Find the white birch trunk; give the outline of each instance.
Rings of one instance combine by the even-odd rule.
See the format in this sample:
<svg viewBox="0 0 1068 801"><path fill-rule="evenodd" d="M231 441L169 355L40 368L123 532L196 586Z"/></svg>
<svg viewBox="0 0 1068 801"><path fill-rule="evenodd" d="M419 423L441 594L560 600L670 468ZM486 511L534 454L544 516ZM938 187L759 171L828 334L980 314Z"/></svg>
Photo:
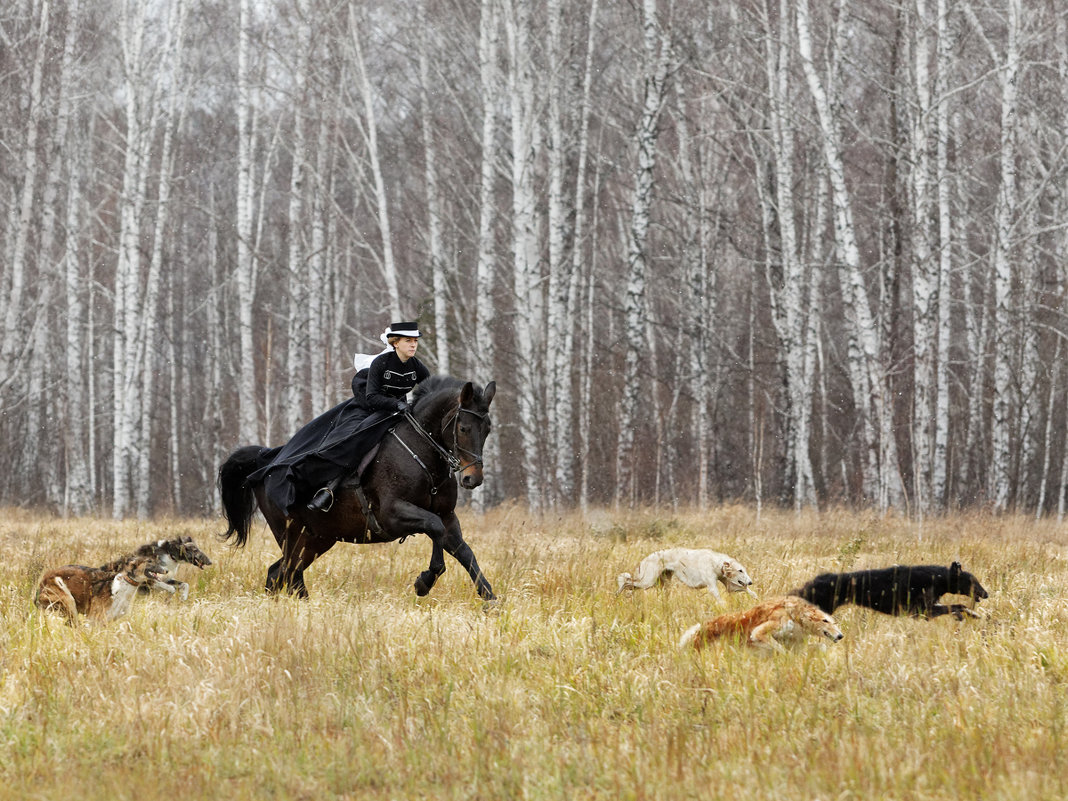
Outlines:
<svg viewBox="0 0 1068 801"><path fill-rule="evenodd" d="M393 248L389 208L378 143L377 121L374 106L374 91L369 78L363 56L355 6L349 6L350 33L352 44L352 54L360 96L363 103L364 120L359 120L373 179L379 233L382 241L382 268L389 298L391 320L396 320L402 317L399 287Z"/></svg>
<svg viewBox="0 0 1068 801"><path fill-rule="evenodd" d="M544 488L540 480L543 470L537 414L544 392L537 356L538 333L544 330L544 309L538 273L537 195L535 185L535 173L540 147L535 109L534 84L530 28L530 7L522 0L508 3L506 25L510 61L509 86L512 145L512 185L513 287L515 304L516 378L518 423L524 455L523 476L528 503L535 512L542 507Z"/></svg>
<svg viewBox="0 0 1068 801"><path fill-rule="evenodd" d="M921 521L929 510L931 494L931 462L933 447L932 405L937 337L937 300L938 278L932 264L929 224L931 216L931 201L929 188L931 95L929 70L930 48L926 0L915 0L913 75L914 102L912 106L910 151L911 177L912 244L913 366L912 432L913 446L914 513Z"/></svg>
<svg viewBox="0 0 1068 801"><path fill-rule="evenodd" d="M167 37L161 56L162 68L156 70L157 82L161 82L160 75L169 74L168 95L162 116L158 121L163 130L154 235L140 316L141 328L138 337L137 363L141 382L138 413L140 424L138 441L136 471L138 478L134 485L134 502L138 517L144 519L150 515L151 480L152 426L155 418L157 386L156 353L161 327L159 316L159 295L162 283L164 238L168 231L171 192L174 172L174 141L184 115L186 81L183 69L184 37L186 10L183 0L174 0L166 29Z"/></svg>
<svg viewBox="0 0 1068 801"><path fill-rule="evenodd" d="M658 133L658 122L665 95L672 54L669 42L660 28L657 17L656 0L643 0L642 18L643 32L644 90L643 105L635 136L637 158L628 245L627 272L623 301L625 350L617 448L615 504L632 503L636 493L636 484L633 470L637 404L645 384L640 362L646 355L645 326L646 320L645 289L647 274L646 242L650 223Z"/></svg>
<svg viewBox="0 0 1068 801"><path fill-rule="evenodd" d="M257 407L257 386L255 374L255 347L253 321L256 275L256 261L254 247L254 204L255 112L256 96L251 80L251 48L252 0L240 0L238 62L238 179L236 204L237 254L236 274L239 342L238 373L239 422L238 439L241 444L256 443L260 440Z"/></svg>
<svg viewBox="0 0 1068 801"><path fill-rule="evenodd" d="M298 15L294 72L296 100L293 104L293 124L288 212L287 299L285 361L280 370L285 379L279 393L283 407L281 415L286 436L290 436L307 420L306 401L310 375L309 363L321 356L313 351L309 337L310 311L308 307L310 295L305 229L305 187L308 155L307 151L305 110L308 100L307 92L309 52L311 45L311 28L307 14L307 8ZM322 410L313 409L313 414Z"/></svg>
<svg viewBox="0 0 1068 801"><path fill-rule="evenodd" d="M1004 63L998 67L999 81L1002 93L1000 159L1001 177L998 196L995 239L993 251L994 286L994 372L992 428L992 446L989 489L995 510L1004 512L1009 506L1011 487L1012 344L1014 333L1010 317L1013 274L1012 259L1012 233L1017 207L1017 83L1020 66L1020 56L1017 37L1020 19L1020 0L1007 0L1007 36Z"/></svg>
<svg viewBox="0 0 1068 801"><path fill-rule="evenodd" d="M42 126L42 84L45 61L49 43L48 32L50 23L51 3L45 0L40 5L36 42L36 48L29 90L29 119L27 125L25 142L20 155L21 188L18 195L13 248L8 260L0 305L2 311L3 336L0 345L0 388L7 388L13 384L18 373L17 361L28 336L23 323L27 265L26 259L30 230L34 222L34 196L37 184L38 166L38 143Z"/></svg>
<svg viewBox="0 0 1068 801"><path fill-rule="evenodd" d="M837 123L821 78L813 62L808 0L797 0L798 46L807 83L815 105L820 126L824 155L833 197L835 237L841 260L843 299L857 352L850 348L850 367L855 405L858 413L863 415L861 447L866 455L865 494L876 501L880 510L902 505L903 493L883 371L881 367L877 330L870 308L861 270L860 255L856 240L850 194L846 183L841 141Z"/></svg>
<svg viewBox="0 0 1068 801"><path fill-rule="evenodd" d="M568 502L573 494L572 421L570 410L573 401L570 344L573 334L573 315L571 307L571 270L574 262L567 260L565 250L569 227L568 223L569 209L564 187L565 155L569 148L565 139L561 85L564 75L561 29L563 12L560 0L549 0L547 5L548 29L548 143L547 154L549 187L546 200L548 208L548 244L549 270L546 355L547 381L547 399L552 411L547 420L554 479L550 491L552 503Z"/></svg>
<svg viewBox="0 0 1068 801"><path fill-rule="evenodd" d="M79 175L92 173L87 164L89 148L74 144L71 137L63 136L71 152L66 184L65 241L62 269L65 293L65 345L64 350L66 377L64 393L66 418L64 450L66 471L63 510L65 515L84 515L90 511L93 501L92 482L87 437L87 421L91 430L92 408L86 406L89 393L87 348L86 305L83 293L91 282L88 276L83 276L80 261L81 224L80 209L83 201ZM70 76L74 58L74 46L79 25L79 1L73 0L68 4L68 26L65 38L63 61L63 75Z"/></svg>
<svg viewBox="0 0 1068 801"><path fill-rule="evenodd" d="M781 278L769 273L768 277L773 320L783 356L787 399L787 430L785 447L788 468L793 486L794 510L817 505L809 445L811 418L811 384L805 361L808 324L806 320L808 277L800 256L796 229L794 188L794 130L788 117L792 103L790 79L790 45L792 41L788 2L780 2L778 35L773 38L769 29L766 39L765 63L770 96L769 125L773 150L776 196L774 202L778 231ZM775 256L769 244L767 251L769 260Z"/></svg>
<svg viewBox="0 0 1068 801"><path fill-rule="evenodd" d="M419 63L425 186L427 206L427 220L433 293L437 371L446 374L451 372L449 340L447 333L447 310L448 290L446 280L447 266L444 252L442 203L438 184L437 143L438 132L433 124L434 116L430 100L431 94L428 48L429 33L426 21L426 0L420 0L419 7L420 32Z"/></svg>
<svg viewBox="0 0 1068 801"><path fill-rule="evenodd" d="M497 0L481 0L479 51L480 79L483 111L480 171L474 324L475 338L469 345L473 352L473 362L478 381L483 384L491 380L495 354L496 311L494 298L496 257L494 239L497 217L494 191L499 159L497 140L497 106L501 89L497 63L499 47L500 24ZM488 468L483 486L473 494L473 503L480 509L499 499L499 479L500 437L492 434L484 445L483 458Z"/></svg>
<svg viewBox="0 0 1068 801"><path fill-rule="evenodd" d="M950 378L949 362L952 331L950 277L953 269L954 253L952 186L953 177L949 170L949 146L951 134L949 106L949 75L952 43L948 15L947 0L937 0L936 95L936 137L935 184L937 188L938 218L938 289L937 350L935 360L937 367L935 409L934 452L932 460L931 503L944 511L948 504L950 420Z"/></svg>

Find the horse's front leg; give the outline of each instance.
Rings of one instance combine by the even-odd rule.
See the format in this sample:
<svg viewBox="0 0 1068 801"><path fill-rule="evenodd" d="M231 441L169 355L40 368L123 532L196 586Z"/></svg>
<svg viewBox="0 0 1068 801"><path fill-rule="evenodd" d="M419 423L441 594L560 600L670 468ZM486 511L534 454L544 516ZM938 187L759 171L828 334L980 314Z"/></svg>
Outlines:
<svg viewBox="0 0 1068 801"><path fill-rule="evenodd" d="M396 537L403 537L418 533L425 533L433 543L431 559L428 569L424 571L416 578L414 585L417 595L426 596L445 569L442 545L446 530L439 516L408 501L394 500L383 508L379 520L389 521L388 533Z"/></svg>
<svg viewBox="0 0 1068 801"><path fill-rule="evenodd" d="M471 549L463 538L458 519L455 513L450 513L443 520L446 532L443 543L444 550L454 557L468 572L480 597L487 601L497 600L493 592L491 586L483 574Z"/></svg>

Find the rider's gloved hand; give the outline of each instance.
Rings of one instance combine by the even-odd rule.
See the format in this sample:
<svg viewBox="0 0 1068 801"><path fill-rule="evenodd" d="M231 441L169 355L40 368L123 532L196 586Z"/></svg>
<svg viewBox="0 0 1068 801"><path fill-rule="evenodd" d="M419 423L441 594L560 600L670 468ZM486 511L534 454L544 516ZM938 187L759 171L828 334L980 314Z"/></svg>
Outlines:
<svg viewBox="0 0 1068 801"><path fill-rule="evenodd" d="M409 404L405 401L397 401L396 410L398 413L402 413L407 412L410 408Z"/></svg>

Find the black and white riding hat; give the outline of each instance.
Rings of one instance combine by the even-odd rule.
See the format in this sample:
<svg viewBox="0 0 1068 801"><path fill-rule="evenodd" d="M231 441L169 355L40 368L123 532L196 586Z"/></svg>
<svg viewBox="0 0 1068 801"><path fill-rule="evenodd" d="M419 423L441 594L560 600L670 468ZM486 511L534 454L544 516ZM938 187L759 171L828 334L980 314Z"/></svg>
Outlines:
<svg viewBox="0 0 1068 801"><path fill-rule="evenodd" d="M419 338L421 335L419 331L417 322L395 322L390 325L383 334L383 337L390 337L395 336L415 338Z"/></svg>

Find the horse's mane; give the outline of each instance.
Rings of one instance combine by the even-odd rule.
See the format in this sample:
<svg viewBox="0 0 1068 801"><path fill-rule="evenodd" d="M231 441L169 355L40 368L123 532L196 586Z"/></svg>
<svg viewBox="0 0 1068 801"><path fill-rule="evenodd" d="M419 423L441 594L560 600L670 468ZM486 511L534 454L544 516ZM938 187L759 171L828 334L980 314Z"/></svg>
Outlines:
<svg viewBox="0 0 1068 801"><path fill-rule="evenodd" d="M439 374L430 377L416 385L412 393L413 407L422 405L426 405L426 399L446 393L455 397L466 382L462 380L449 375Z"/></svg>

